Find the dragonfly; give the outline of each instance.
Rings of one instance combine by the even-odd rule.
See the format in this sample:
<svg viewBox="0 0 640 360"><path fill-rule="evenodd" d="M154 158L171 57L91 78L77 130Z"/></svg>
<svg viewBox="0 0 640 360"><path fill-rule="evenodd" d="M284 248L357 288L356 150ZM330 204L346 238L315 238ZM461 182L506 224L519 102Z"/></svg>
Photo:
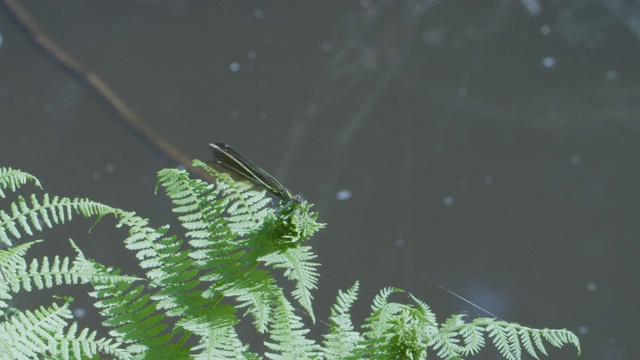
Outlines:
<svg viewBox="0 0 640 360"><path fill-rule="evenodd" d="M271 175L247 158L228 145L223 143L208 144L212 150L213 160L207 162L208 165L214 168L230 174L237 180L247 180L256 186L264 188L284 202L302 202L302 195L294 195L277 180Z"/></svg>

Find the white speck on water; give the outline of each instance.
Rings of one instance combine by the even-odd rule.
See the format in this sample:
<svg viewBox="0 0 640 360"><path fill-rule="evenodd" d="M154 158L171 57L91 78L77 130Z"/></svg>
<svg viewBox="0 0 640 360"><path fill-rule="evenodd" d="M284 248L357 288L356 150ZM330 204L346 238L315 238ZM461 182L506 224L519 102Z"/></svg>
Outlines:
<svg viewBox="0 0 640 360"><path fill-rule="evenodd" d="M230 112L230 116L232 119L236 119L238 118L240 114L239 115L239 111L235 110L233 110Z"/></svg>
<svg viewBox="0 0 640 360"><path fill-rule="evenodd" d="M229 66L229 67L232 72L236 72L240 70L240 64L236 62L232 62Z"/></svg>
<svg viewBox="0 0 640 360"><path fill-rule="evenodd" d="M252 60L256 59L257 55L257 52L253 50L251 50L247 52L247 58L251 60Z"/></svg>
<svg viewBox="0 0 640 360"><path fill-rule="evenodd" d="M350 199L352 196L352 192L349 190L345 189L340 191L336 194L336 199L342 201Z"/></svg>
<svg viewBox="0 0 640 360"><path fill-rule="evenodd" d="M493 184L494 182L494 178L490 176L486 176L484 179L484 183L489 186Z"/></svg>
<svg viewBox="0 0 640 360"><path fill-rule="evenodd" d="M521 0L520 3L526 10L531 16L537 16L541 13L542 9L542 6L538 0Z"/></svg>
<svg viewBox="0 0 640 360"><path fill-rule="evenodd" d="M263 121L267 119L268 117L268 113L265 111L260 111L258 114L258 118Z"/></svg>
<svg viewBox="0 0 640 360"><path fill-rule="evenodd" d="M256 9L253 14L255 19L262 19L264 16L264 12L260 9Z"/></svg>
<svg viewBox="0 0 640 360"><path fill-rule="evenodd" d="M453 197L451 196L445 196L443 200L443 203L447 206L451 206L453 205L455 201Z"/></svg>
<svg viewBox="0 0 640 360"><path fill-rule="evenodd" d="M575 165L579 164L581 161L581 157L578 155L572 155L570 159L570 162Z"/></svg>
<svg viewBox="0 0 640 360"><path fill-rule="evenodd" d="M404 239L400 238L399 238L395 240L395 244L397 247L401 247L403 246L405 242Z"/></svg>
<svg viewBox="0 0 640 360"><path fill-rule="evenodd" d="M99 181L101 178L101 174L98 172L93 172L91 175L91 179L94 181Z"/></svg>
<svg viewBox="0 0 640 360"><path fill-rule="evenodd" d="M549 35L551 32L551 27L548 25L542 25L540 28L540 30L541 34L545 35Z"/></svg>
<svg viewBox="0 0 640 360"><path fill-rule="evenodd" d="M458 95L461 96L466 96L468 92L466 87L459 87L457 91Z"/></svg>
<svg viewBox="0 0 640 360"><path fill-rule="evenodd" d="M587 335L589 332L589 328L586 326L582 326L578 327L578 333L582 335Z"/></svg>
<svg viewBox="0 0 640 360"><path fill-rule="evenodd" d="M542 65L545 67L550 68L555 66L556 62L555 58L551 57L544 57L542 61Z"/></svg>
<svg viewBox="0 0 640 360"><path fill-rule="evenodd" d="M588 283L587 284L587 289L592 292L596 290L596 284L594 282L590 282Z"/></svg>
<svg viewBox="0 0 640 360"><path fill-rule="evenodd" d="M112 173L115 169L114 165L113 164L109 164L106 166L106 170L108 173Z"/></svg>
<svg viewBox="0 0 640 360"><path fill-rule="evenodd" d="M610 70L605 73L605 77L606 79L611 81L619 79L618 78L618 74L617 72L613 70Z"/></svg>
<svg viewBox="0 0 640 360"><path fill-rule="evenodd" d="M86 315L86 310L83 308L78 307L80 308L74 308L73 313L74 317L79 318L84 318Z"/></svg>

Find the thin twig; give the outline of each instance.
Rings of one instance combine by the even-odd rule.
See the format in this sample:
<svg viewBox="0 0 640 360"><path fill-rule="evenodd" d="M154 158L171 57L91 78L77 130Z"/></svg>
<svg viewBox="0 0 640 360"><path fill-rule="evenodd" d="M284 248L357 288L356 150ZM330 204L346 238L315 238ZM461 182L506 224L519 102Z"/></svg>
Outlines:
<svg viewBox="0 0 640 360"><path fill-rule="evenodd" d="M203 169L192 166L191 159L175 147L163 136L151 127L139 116L98 76L88 70L58 46L42 32L36 21L14 0L1 0L9 16L34 45L43 51L46 55L74 77L116 113L121 123L135 135L140 137L155 150L168 159L184 166L201 178L208 180L209 176Z"/></svg>

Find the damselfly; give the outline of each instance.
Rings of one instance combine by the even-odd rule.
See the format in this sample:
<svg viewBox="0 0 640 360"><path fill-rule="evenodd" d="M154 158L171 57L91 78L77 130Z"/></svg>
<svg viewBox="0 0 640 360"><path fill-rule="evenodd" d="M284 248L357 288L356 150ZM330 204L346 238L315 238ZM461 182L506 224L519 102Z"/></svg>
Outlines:
<svg viewBox="0 0 640 360"><path fill-rule="evenodd" d="M213 160L206 163L214 168L230 174L238 180L248 180L257 186L264 188L285 202L289 202L293 201L297 202L301 202L301 195L294 196L276 179L264 170L245 157L228 145L222 143L208 144L213 153Z"/></svg>

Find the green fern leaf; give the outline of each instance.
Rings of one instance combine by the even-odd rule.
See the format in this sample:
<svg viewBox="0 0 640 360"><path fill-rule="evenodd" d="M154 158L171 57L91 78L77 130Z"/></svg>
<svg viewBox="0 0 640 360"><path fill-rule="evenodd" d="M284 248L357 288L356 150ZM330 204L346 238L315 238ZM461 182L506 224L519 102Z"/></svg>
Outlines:
<svg viewBox="0 0 640 360"><path fill-rule="evenodd" d="M459 357L464 353L465 347L460 344L461 340L457 337L458 331L464 324L463 315L453 315L437 330L437 334L432 339L433 348L438 351L437 355L442 358L450 359Z"/></svg>
<svg viewBox="0 0 640 360"><path fill-rule="evenodd" d="M122 217L118 226L124 226L129 227L129 236L125 241L125 245L128 249L136 251L136 255L140 261L140 266L147 270L146 275L151 282L149 288L155 290L151 298L155 303L155 311L165 310L167 316L180 316L190 309L194 309L205 304L207 300L202 297L202 291L196 288L199 283L198 278L199 270L194 266L194 261L190 256L190 252L182 250L183 241L174 236L165 236L169 228L167 226L157 229L147 227L148 221L136 216L132 213L127 213Z"/></svg>
<svg viewBox="0 0 640 360"><path fill-rule="evenodd" d="M357 351L361 349L363 339L361 335L354 329L349 312L357 298L359 284L357 281L352 287L345 292L339 291L335 304L331 310L329 332L324 336L323 347L323 353L325 358L329 360L345 359L355 357Z"/></svg>
<svg viewBox="0 0 640 360"><path fill-rule="evenodd" d="M370 339L377 339L384 336L385 332L389 326L388 322L390 318L402 310L402 306L398 304L388 302L388 297L395 293L404 292L400 289L396 288L383 288L374 299L372 307L372 315L368 318L366 320L362 328L371 329L364 335Z"/></svg>
<svg viewBox="0 0 640 360"><path fill-rule="evenodd" d="M180 321L178 325L187 330L200 337L198 345L191 349L194 358L199 359L245 359L244 354L248 351L248 346L241 343L235 330L234 327L239 321L235 315L235 308L227 305L220 305L208 310L207 314L201 317L193 319Z"/></svg>
<svg viewBox="0 0 640 360"><path fill-rule="evenodd" d="M275 352L272 353L268 352L264 353L267 358L276 360L287 359L312 359L320 356L319 349L313 340L307 339L305 335L310 331L304 328L301 318L296 315L292 306L281 293L278 300L279 303L274 314L274 319L272 327L269 332L272 342L265 342L266 347Z"/></svg>
<svg viewBox="0 0 640 360"><path fill-rule="evenodd" d="M572 344L579 349L579 339L572 332L565 330L558 330L545 329L541 330L538 330L547 341L554 346L559 348L566 344Z"/></svg>
<svg viewBox="0 0 640 360"><path fill-rule="evenodd" d="M16 278L15 274L20 273L26 273L27 265L24 257L30 247L38 243L42 242L42 240L37 240L18 245L4 250L0 250L0 267L5 275L4 281L0 281L0 299L9 299L13 298L12 292L18 292L20 289L20 281ZM4 309L9 306L3 302L0 306L0 308Z"/></svg>
<svg viewBox="0 0 640 360"><path fill-rule="evenodd" d="M6 280L11 286L11 292L17 292L21 290L32 291L34 286L39 290L56 286L86 283L92 280L127 281L135 281L139 278L127 276L111 276L99 270L91 260L87 260L71 239L71 244L77 252L77 256L73 258L55 256L52 262L48 257L43 257L42 260L33 259L28 267L24 255L27 249L39 241L31 242L3 251L0 260L2 264L6 262L9 266L3 266Z"/></svg>
<svg viewBox="0 0 640 360"><path fill-rule="evenodd" d="M429 306L425 303L421 301L411 294L408 294L414 303L417 307L418 313L420 317L420 321L429 325L433 327L437 327L437 319L435 313L433 313Z"/></svg>
<svg viewBox="0 0 640 360"><path fill-rule="evenodd" d="M34 182L37 187L42 188L41 184L37 178L30 174L19 170L8 167L0 167L0 197L5 199L6 195L3 190L7 189L7 188L14 192L23 185L30 181Z"/></svg>
<svg viewBox="0 0 640 360"><path fill-rule="evenodd" d="M54 335L66 327L68 319L72 318L72 314L68 308L68 301L61 306L54 303L48 308L42 307L32 312L31 311L17 312L6 321L0 324L0 353L8 356L14 359L30 359L37 358L41 355L50 354L51 345L56 341Z"/></svg>
<svg viewBox="0 0 640 360"><path fill-rule="evenodd" d="M292 294L294 298L298 301L311 317L312 320L315 324L315 317L313 312L311 291L317 288L317 284L319 275L317 271L318 263L310 261L318 257L311 252L311 247L305 246L301 246L293 248L288 248L284 250L276 252L272 252L267 255L260 257L260 261L264 262L265 266L269 266L276 268L285 269L284 275L287 279L296 281L296 287Z"/></svg>
<svg viewBox="0 0 640 360"><path fill-rule="evenodd" d="M507 335L509 344L509 352L513 355L515 359L520 359L522 354L521 351L521 343L520 345L517 329L516 327L509 327L505 329L505 331Z"/></svg>
<svg viewBox="0 0 640 360"><path fill-rule="evenodd" d="M516 360L517 358L515 354L511 350L510 340L508 332L502 324L497 322L489 325L487 328L489 336L492 338L494 344L503 357L504 357L508 360Z"/></svg>
<svg viewBox="0 0 640 360"><path fill-rule="evenodd" d="M51 199L48 194L44 194L40 201L35 195L31 195L31 205L22 196L18 197L17 201L10 204L10 214L0 209L0 241L6 245L11 247L12 243L9 234L16 239L20 239L23 232L29 235L33 235L33 229L41 232L42 228L40 221L50 228L55 224L61 224L71 219L73 213L77 213L87 217L98 215L99 217L109 214L117 214L118 210L100 203L86 199L78 199L62 198L55 196Z"/></svg>
<svg viewBox="0 0 640 360"><path fill-rule="evenodd" d="M155 303L150 301L150 295L146 293L143 285L134 286L131 281L120 281L116 282L110 281L91 281L95 289L89 294L99 300L94 304L106 319L103 324L114 329L110 331L110 335L115 337L118 342L130 345L125 349L132 354L140 354L158 351L171 340L172 335L163 331L168 327L163 321L165 315L157 311ZM111 275L118 275L119 270L101 269Z"/></svg>
<svg viewBox="0 0 640 360"><path fill-rule="evenodd" d="M480 351L485 344L483 333L483 328L474 324L468 324L461 328L459 332L463 339L464 344L464 348L462 351L464 355L474 355Z"/></svg>
<svg viewBox="0 0 640 360"><path fill-rule="evenodd" d="M249 191L250 187L243 183L237 184L225 176L217 176L215 186L189 178L187 172L176 170L164 170L159 173L159 185L163 187L176 206L173 211L180 214L179 219L186 230L189 243L196 250L188 252L189 260L180 255L173 258L192 264L200 273L199 280L210 284L209 288L198 296L202 298L217 301L221 296L235 298L239 303L239 308L246 308L248 313L253 316L256 329L261 332L266 331L278 289L271 274L263 270L254 270L257 263L257 252L247 252L247 240L239 237L253 232L260 227L264 218L272 209L266 208L270 201L262 192ZM154 266L158 267L149 277L154 278L166 271L159 269L159 264L165 261L156 259L153 255L151 247L137 247L145 250L145 258L149 259L145 264L150 267ZM210 170L207 166L195 160L194 165ZM138 237L136 241L144 241L145 237ZM179 303L194 303L181 301Z"/></svg>
<svg viewBox="0 0 640 360"><path fill-rule="evenodd" d="M95 357L100 354L110 355L113 359L132 359L131 355L124 349L120 347L120 344L110 339L96 339L97 333L94 331L92 332L85 328L79 333L77 333L77 323L74 321L66 332L60 331L53 337L57 345L56 351L61 359L78 359Z"/></svg>
<svg viewBox="0 0 640 360"><path fill-rule="evenodd" d="M536 359L540 359L537 355L536 350L532 341L529 332L525 329L519 329L518 332L523 347L530 355ZM544 352L544 347L541 352L545 353Z"/></svg>
<svg viewBox="0 0 640 360"><path fill-rule="evenodd" d="M340 292L331 311L329 333L324 336L323 349L307 338L308 331L268 269L284 269L285 278L296 281L292 296L314 320L311 292L317 288L318 273L312 248L300 245L325 225L316 222L317 213L311 212L312 205L303 200L284 202L275 207L264 191L255 191L252 183L235 181L227 174L216 172L201 162L193 162L216 176L213 183L191 179L185 170L168 169L160 171L157 188L162 187L171 200L184 232L180 235L169 234L169 225L151 228L147 219L88 200L43 196L19 197L4 210L0 210L0 244L11 245L16 239L68 221L76 214L101 217L113 213L119 220L117 227L129 228L125 247L135 252L148 282L139 284L139 278L121 275L119 270L106 267L86 258L72 241L77 254L74 258L55 256L25 261L27 251L37 240L0 251L0 314L8 319L0 324L0 353L18 359L43 358L61 359L97 357L103 355L118 359L168 358L177 359L258 359L239 339L235 327L240 323L235 309L245 309L245 315L251 315L256 330L269 333L266 357L272 359L320 359L400 358L425 359L432 349L439 358L457 359L478 353L485 344L485 332L505 359L521 359L523 350L538 360L538 353L546 355L545 342L557 347L572 344L580 351L578 337L566 330L532 329L498 320L481 318L465 324L464 315L453 315L440 326L428 305L409 294L412 304L389 302L389 296L402 291L395 288L384 288L375 298L362 335L354 330L349 312L357 297L358 283L345 292ZM98 338L95 331L79 329L77 323L70 323L69 298L63 305L22 312L8 306L15 292L88 282L94 287L93 295L113 338ZM29 181L39 184L31 175L0 167L0 198ZM197 338L191 350L185 345L192 335ZM221 303L227 300L235 301L233 306Z"/></svg>
<svg viewBox="0 0 640 360"><path fill-rule="evenodd" d="M580 346L578 338L571 332L565 330L533 329L522 326L518 324L481 318L474 320L474 324L484 324L486 330L497 348L506 359L520 359L523 346L527 352L537 359L536 349L541 353L548 356L544 346L544 339L552 345L559 348L567 344L573 344L578 350L578 356L580 353Z"/></svg>
<svg viewBox="0 0 640 360"><path fill-rule="evenodd" d="M253 184L243 181L235 181L228 173L220 173L199 160L194 160L192 165L201 167L215 177L215 186L224 202L220 204L226 207L228 227L234 232L239 235L246 235L251 233L260 228L264 219L271 210L269 206L271 203L271 199L267 197L265 191L257 191L253 190Z"/></svg>
<svg viewBox="0 0 640 360"><path fill-rule="evenodd" d="M258 332L265 332L269 323L272 319L272 309L280 290L275 284L275 280L269 272L264 270L255 270L250 272L227 276L214 287L216 291L226 296L235 298L238 302L238 308L247 308L247 313L253 317L254 326Z"/></svg>

